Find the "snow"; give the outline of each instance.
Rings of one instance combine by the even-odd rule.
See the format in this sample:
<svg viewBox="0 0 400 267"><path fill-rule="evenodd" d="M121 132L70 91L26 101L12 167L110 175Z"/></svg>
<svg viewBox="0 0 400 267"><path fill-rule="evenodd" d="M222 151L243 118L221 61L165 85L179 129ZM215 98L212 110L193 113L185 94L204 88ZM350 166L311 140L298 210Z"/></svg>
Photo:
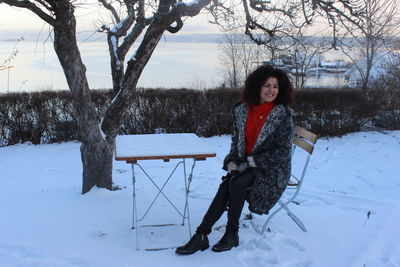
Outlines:
<svg viewBox="0 0 400 267"><path fill-rule="evenodd" d="M102 136L105 141L106 139L106 134L103 132L101 127L103 122L103 118L101 118L101 120L98 125L100 132L100 133Z"/></svg>
<svg viewBox="0 0 400 267"><path fill-rule="evenodd" d="M121 63L118 56L118 40L117 40L116 36L112 35L114 36L111 36L111 40L112 46L113 51L116 62L116 67L118 71L120 68Z"/></svg>
<svg viewBox="0 0 400 267"><path fill-rule="evenodd" d="M211 249L188 256L176 256L173 249L147 251L142 248L172 247L184 244L188 239L188 226L151 227L141 228L139 242L140 250L136 250L135 231L130 229L132 220L132 197L131 166L121 161L115 161L113 172L115 184L120 186L123 190L112 191L96 188L81 196L81 175L80 144L74 142L46 145L23 144L0 148L0 266L191 266L333 266L400 267L400 231L397 226L400 219L400 131L387 132L359 132L336 138L318 140L299 199L300 205L290 205L291 209L306 225L308 232L302 232L283 211L277 215L270 224L270 231L261 236L255 233L247 220L241 220L240 246L224 253L213 253ZM218 153L216 157L196 162L189 198L192 232L198 225L212 198L224 173L221 167L222 161L230 146L230 136L201 138ZM149 212L147 222L181 223L180 219L161 195L153 211ZM140 161L157 183L163 183L167 174L176 164L176 160L166 163L161 160ZM157 192L153 185L138 171L136 186L139 213ZM165 188L165 194L183 208L184 186L182 177L173 176ZM223 216L209 236L211 246L223 235L227 215ZM256 223L261 223L261 218L256 216Z"/></svg>
<svg viewBox="0 0 400 267"><path fill-rule="evenodd" d="M178 2L174 5L178 6L179 5L184 5L188 7L194 6L199 4L199 1L193 0L195 1L191 1L186 3L180 2Z"/></svg>
<svg viewBox="0 0 400 267"><path fill-rule="evenodd" d="M387 75L389 70L399 62L400 58L400 53L391 53L379 52L378 50L374 56L373 65L371 69L369 74L371 79L380 79L378 78L384 75ZM350 86L356 86L362 79L362 77L366 75L367 67L367 57L362 57L355 65L346 72L346 76L348 76Z"/></svg>
<svg viewBox="0 0 400 267"><path fill-rule="evenodd" d="M112 98L111 104L115 104L114 103L117 99L121 93L122 91L122 89L121 86L118 92L113 99Z"/></svg>
<svg viewBox="0 0 400 267"><path fill-rule="evenodd" d="M123 19L112 28L111 31L113 33L115 33L122 28L125 22L129 19L129 15Z"/></svg>
<svg viewBox="0 0 400 267"><path fill-rule="evenodd" d="M134 52L130 59L132 61L137 61L136 56L137 55L136 52Z"/></svg>
<svg viewBox="0 0 400 267"><path fill-rule="evenodd" d="M200 155L209 154L214 154L216 153L215 149L207 144L203 139L199 138L194 134L188 133L181 133L177 134L149 134L127 135L117 136L116 141L116 158L129 157L141 157L164 156Z"/></svg>

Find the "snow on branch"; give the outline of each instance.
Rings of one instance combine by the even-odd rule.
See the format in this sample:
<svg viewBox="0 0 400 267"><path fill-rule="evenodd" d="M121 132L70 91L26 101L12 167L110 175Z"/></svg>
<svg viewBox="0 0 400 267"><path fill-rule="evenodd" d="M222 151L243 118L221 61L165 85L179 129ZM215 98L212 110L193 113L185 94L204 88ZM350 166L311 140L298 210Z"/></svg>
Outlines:
<svg viewBox="0 0 400 267"><path fill-rule="evenodd" d="M112 49L113 54L114 52L114 56L116 61L116 66L118 70L120 67L120 61L118 55L118 41L116 37L115 36L111 36L110 38Z"/></svg>
<svg viewBox="0 0 400 267"><path fill-rule="evenodd" d="M174 4L174 7L179 9L180 14L183 16L195 16L200 13L201 9L203 9L203 8L211 3L211 0L196 0L186 3L182 2L178 2Z"/></svg>
<svg viewBox="0 0 400 267"><path fill-rule="evenodd" d="M116 24L110 31L113 33L115 33L119 31L123 26L125 22L128 18L127 16L126 18L125 18Z"/></svg>

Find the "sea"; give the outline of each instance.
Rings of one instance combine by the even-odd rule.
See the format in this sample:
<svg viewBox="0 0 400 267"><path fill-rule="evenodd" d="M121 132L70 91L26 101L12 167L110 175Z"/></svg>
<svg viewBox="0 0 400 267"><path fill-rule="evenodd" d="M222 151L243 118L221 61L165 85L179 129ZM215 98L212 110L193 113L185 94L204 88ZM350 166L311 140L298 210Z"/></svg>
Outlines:
<svg viewBox="0 0 400 267"><path fill-rule="evenodd" d="M222 85L224 75L220 63L221 53L218 42L172 42L161 40L144 70L138 83L138 87L145 88L184 88L201 89L214 88ZM0 93L17 92L27 92L49 90L63 90L68 89L64 74L54 50L53 45L50 41L44 42L27 41L23 40L19 42L7 41L0 42L0 67L0 88ZM82 59L86 66L89 85L91 89L107 89L112 87L108 48L106 42L102 41L97 42L92 41L79 43ZM317 86L342 86L346 84L343 73L338 75L311 75L307 77L306 85L312 87Z"/></svg>

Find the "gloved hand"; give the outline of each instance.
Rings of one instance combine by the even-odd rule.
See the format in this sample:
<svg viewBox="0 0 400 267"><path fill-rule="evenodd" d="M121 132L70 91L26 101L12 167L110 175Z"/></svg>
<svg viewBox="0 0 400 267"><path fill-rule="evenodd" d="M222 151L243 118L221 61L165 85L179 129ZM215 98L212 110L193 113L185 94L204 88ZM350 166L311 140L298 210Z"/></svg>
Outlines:
<svg viewBox="0 0 400 267"><path fill-rule="evenodd" d="M232 161L230 161L227 166L227 168L228 172L237 171L238 169L238 168L237 164Z"/></svg>
<svg viewBox="0 0 400 267"><path fill-rule="evenodd" d="M228 172L232 172L236 171L238 172L242 172L249 168L250 167L255 168L257 167L254 160L253 156L248 156L246 162L242 163L238 166L233 161L229 162L227 166Z"/></svg>
<svg viewBox="0 0 400 267"><path fill-rule="evenodd" d="M254 168L258 167L257 166L254 160L253 156L248 156L247 159L247 161L250 167Z"/></svg>
<svg viewBox="0 0 400 267"><path fill-rule="evenodd" d="M248 167L249 169L249 163L247 162L243 162L245 163L241 163L238 167L238 171L240 172L244 172Z"/></svg>
<svg viewBox="0 0 400 267"><path fill-rule="evenodd" d="M255 162L253 156L248 156L246 162L242 163L238 166L238 171L242 172L249 168L255 168L257 167Z"/></svg>

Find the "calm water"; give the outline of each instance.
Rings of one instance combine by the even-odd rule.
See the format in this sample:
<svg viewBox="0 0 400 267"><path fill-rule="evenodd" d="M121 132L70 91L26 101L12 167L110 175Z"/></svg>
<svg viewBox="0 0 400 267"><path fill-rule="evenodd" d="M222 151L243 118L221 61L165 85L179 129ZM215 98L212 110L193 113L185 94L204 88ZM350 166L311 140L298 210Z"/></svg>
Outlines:
<svg viewBox="0 0 400 267"><path fill-rule="evenodd" d="M216 86L219 81L219 75L217 67L218 61L218 44L178 43L167 43L161 42L157 48L145 69L139 82L140 87L197 87ZM15 91L33 91L47 89L67 89L67 84L63 72L51 43L46 44L24 41L17 44L18 53L11 64L15 67L9 70L0 71L0 92ZM88 42L80 45L82 58L87 68L87 76L91 88L111 88L111 78L109 68L109 57L106 44L102 42ZM0 42L0 65L8 58L15 43Z"/></svg>
<svg viewBox="0 0 400 267"><path fill-rule="evenodd" d="M218 68L219 60L218 44L212 43L166 43L161 41L145 69L139 81L139 87L154 87L177 88L182 87L200 89L214 87L222 83L222 76ZM9 70L0 71L0 92L14 92L67 89L67 84L62 70L51 43L39 43L23 41L17 44L18 53L10 63L14 67ZM109 59L107 45L103 42L87 42L80 45L82 58L87 68L87 72L90 88L111 88L111 80L109 68ZM309 76L307 81L308 85L341 85L345 82L343 76L333 75L317 77ZM0 42L0 65L8 58L15 44L14 42Z"/></svg>

